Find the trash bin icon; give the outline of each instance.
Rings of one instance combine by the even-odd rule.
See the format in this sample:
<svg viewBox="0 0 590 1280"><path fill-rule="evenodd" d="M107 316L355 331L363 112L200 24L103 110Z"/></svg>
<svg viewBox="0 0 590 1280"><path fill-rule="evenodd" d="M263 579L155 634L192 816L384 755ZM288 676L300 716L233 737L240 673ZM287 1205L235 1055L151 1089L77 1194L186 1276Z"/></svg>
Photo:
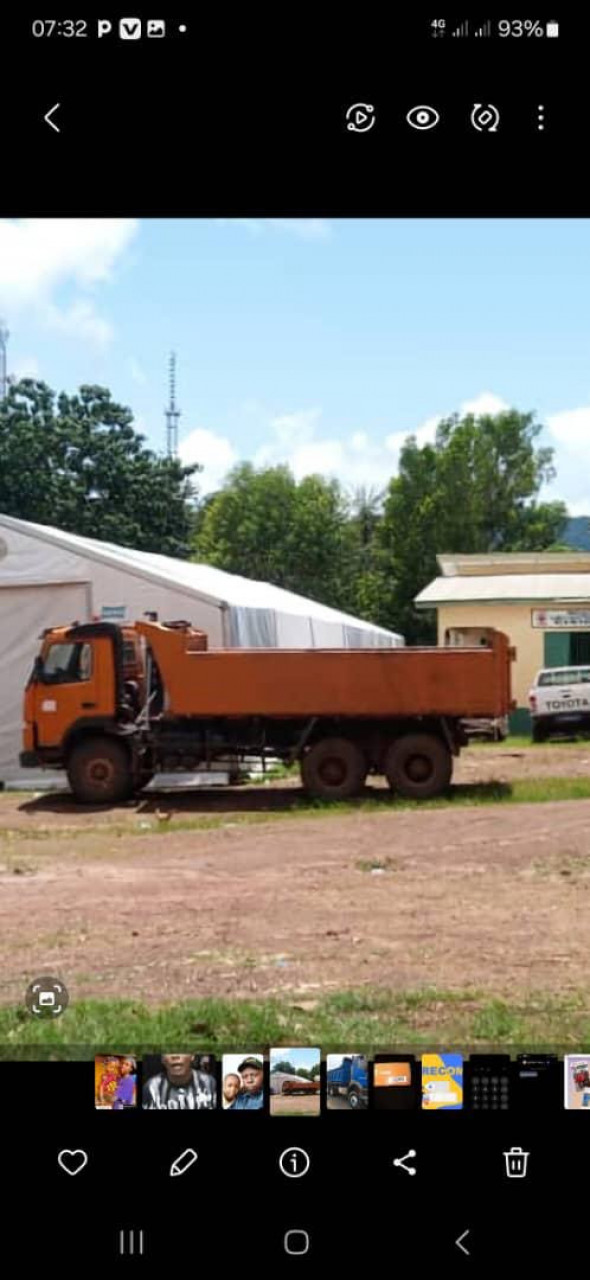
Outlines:
<svg viewBox="0 0 590 1280"><path fill-rule="evenodd" d="M528 1161L530 1153L525 1151L519 1147L512 1147L510 1150L503 1153L506 1166L506 1174L508 1178L523 1178L527 1176Z"/></svg>

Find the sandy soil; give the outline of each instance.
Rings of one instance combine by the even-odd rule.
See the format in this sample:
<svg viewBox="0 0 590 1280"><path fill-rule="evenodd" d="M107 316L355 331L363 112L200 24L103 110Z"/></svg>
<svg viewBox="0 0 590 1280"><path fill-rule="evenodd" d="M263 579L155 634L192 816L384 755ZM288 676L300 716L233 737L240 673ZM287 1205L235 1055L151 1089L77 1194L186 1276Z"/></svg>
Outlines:
<svg viewBox="0 0 590 1280"><path fill-rule="evenodd" d="M0 1001L20 1001L31 976L54 971L65 978L72 996L133 997L152 1003L212 995L254 997L289 994L303 1001L340 989L371 985L402 989L424 984L460 989L476 987L504 997L526 987L560 994L587 986L590 921L590 801L430 810L397 810L383 791L383 811L296 818L288 809L298 798L297 787L280 786L151 798L112 810L84 811L66 797L32 798L13 793L0 796ZM587 775L590 750L585 746L508 750L478 747L465 752L454 776L461 783L532 776ZM164 816L169 810L179 818L207 812L224 814L223 825L210 830L170 830ZM235 821L237 814L271 808L285 812L285 818L264 823Z"/></svg>

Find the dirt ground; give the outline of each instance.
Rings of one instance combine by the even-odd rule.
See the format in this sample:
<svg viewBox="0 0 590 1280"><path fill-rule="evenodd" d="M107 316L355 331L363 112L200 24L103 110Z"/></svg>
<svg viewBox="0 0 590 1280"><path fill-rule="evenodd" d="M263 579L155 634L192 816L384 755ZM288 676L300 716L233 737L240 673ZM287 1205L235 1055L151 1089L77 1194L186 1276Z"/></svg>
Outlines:
<svg viewBox="0 0 590 1280"><path fill-rule="evenodd" d="M291 1097L272 1094L270 1102L271 1115L320 1115L320 1099L319 1095L305 1097L301 1095Z"/></svg>
<svg viewBox="0 0 590 1280"><path fill-rule="evenodd" d="M151 797L114 809L82 810L68 796L36 797L11 792L0 796L0 1001L20 1002L31 976L55 972L65 977L72 996L136 998L151 1004L203 996L254 997L294 995L303 1001L335 991L367 985L403 989L432 984L447 989L477 988L507 998L526 987L558 994L587 987L590 919L590 801L409 810L396 809L383 790L383 810L295 817L288 807L299 797L296 785L280 785ZM465 751L454 778L460 783L548 776L588 776L590 743L579 746L511 749L479 747ZM166 825L168 812L177 820L217 814L215 829L177 830ZM256 822L268 810L284 811L285 818Z"/></svg>

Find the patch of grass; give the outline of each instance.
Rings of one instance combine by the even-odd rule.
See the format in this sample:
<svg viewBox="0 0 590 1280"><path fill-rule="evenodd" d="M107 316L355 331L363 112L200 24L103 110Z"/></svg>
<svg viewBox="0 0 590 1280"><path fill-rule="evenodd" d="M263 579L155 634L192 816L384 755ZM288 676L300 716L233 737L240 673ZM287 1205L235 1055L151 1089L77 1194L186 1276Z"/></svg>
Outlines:
<svg viewBox="0 0 590 1280"><path fill-rule="evenodd" d="M590 854L568 849L560 849L558 854L552 859L548 858L533 864L533 872L542 876L558 876L576 881L590 876Z"/></svg>
<svg viewBox="0 0 590 1280"><path fill-rule="evenodd" d="M581 1052L590 1051L590 996L587 991L558 996L528 991L505 1001L475 989L451 990L429 987L399 992L374 988L337 993L298 1004L296 994L258 1001L206 999L153 1008L131 1001L81 1001L71 1004L66 1014L56 1022L33 1019L22 1006L0 1008L0 1058L87 1058L100 1051L155 1052L200 1048L221 1053L242 1045L260 1048L295 1044L320 1046L325 1052L356 1049L405 1051L447 1046L465 1050L508 1046L515 1051L523 1048L564 1052L574 1047Z"/></svg>
<svg viewBox="0 0 590 1280"><path fill-rule="evenodd" d="M355 867L362 872L372 872L376 871L383 872L396 870L396 865L395 860L388 856L384 858L361 859L355 863Z"/></svg>
<svg viewBox="0 0 590 1280"><path fill-rule="evenodd" d="M171 818L168 822L160 823L155 819L120 823L84 826L0 829L0 847L26 840L42 842L53 839L79 842L81 838L100 837L107 841L129 836L143 838L147 849L152 841L155 849L159 849L161 840L168 834L186 831L203 832L241 826L266 824L283 821L288 818L335 817L359 813L393 814L408 810L446 809L507 803L511 804L590 799L590 773L588 777L551 777L517 780L511 783L492 780L480 783L452 785L444 795L430 800L417 801L394 796L386 789L369 789L360 797L346 801L313 800L294 792L293 800L279 809L238 811Z"/></svg>

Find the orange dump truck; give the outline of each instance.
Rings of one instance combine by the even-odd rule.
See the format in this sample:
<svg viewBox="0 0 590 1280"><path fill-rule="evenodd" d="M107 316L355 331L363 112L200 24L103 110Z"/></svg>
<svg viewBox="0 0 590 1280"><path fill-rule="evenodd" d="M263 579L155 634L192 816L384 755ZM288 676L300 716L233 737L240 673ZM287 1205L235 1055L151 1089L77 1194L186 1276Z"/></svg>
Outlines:
<svg viewBox="0 0 590 1280"><path fill-rule="evenodd" d="M428 798L443 792L451 779L453 758L466 740L461 721L468 718L505 716L511 707L510 664L512 654L505 634L490 629L480 647L341 650L208 649L206 635L185 622L140 621L127 627L101 621L46 630L25 693L22 766L66 768L73 794L81 803L115 802L131 796L160 771L207 769L215 761L256 756L300 762L303 784L314 797L346 798L359 791L369 771L385 775L393 791L407 797Z"/></svg>

